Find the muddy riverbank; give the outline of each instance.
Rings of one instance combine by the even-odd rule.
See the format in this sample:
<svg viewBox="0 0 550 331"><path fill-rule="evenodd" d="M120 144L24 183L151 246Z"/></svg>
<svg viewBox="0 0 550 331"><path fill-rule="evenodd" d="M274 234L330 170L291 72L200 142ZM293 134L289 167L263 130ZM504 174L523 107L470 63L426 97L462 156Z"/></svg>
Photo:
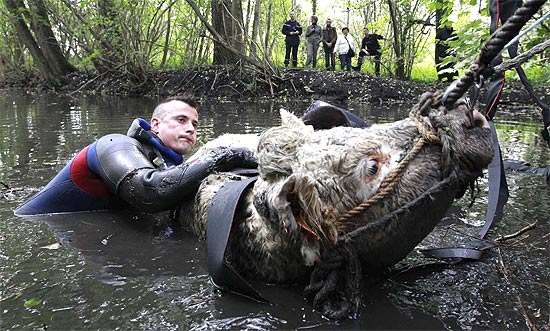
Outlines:
<svg viewBox="0 0 550 331"><path fill-rule="evenodd" d="M0 80L0 88L13 88L24 89L32 93L46 91L51 91L69 95L92 94L127 96L169 96L189 92L200 98L209 98L229 100L280 99L299 100L321 99L345 104L350 101L370 104L383 105L414 102L422 92L448 87L447 83L433 84L398 80L385 77L376 77L370 74L364 73L301 69L282 69L278 75L269 77L254 69L242 67L214 66L206 66L178 70L150 72L139 77L113 74L101 74L91 71L79 71L66 76L61 87L54 89L38 76L32 74L20 75L9 75ZM532 102L528 94L518 81L506 85L501 98L501 104L528 104ZM546 103L550 103L550 87L536 87L536 92Z"/></svg>

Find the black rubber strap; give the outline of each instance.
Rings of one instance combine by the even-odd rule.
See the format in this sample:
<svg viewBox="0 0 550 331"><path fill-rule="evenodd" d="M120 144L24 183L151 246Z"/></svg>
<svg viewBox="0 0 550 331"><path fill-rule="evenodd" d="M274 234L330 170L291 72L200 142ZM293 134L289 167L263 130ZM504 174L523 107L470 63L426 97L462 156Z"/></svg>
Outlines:
<svg viewBox="0 0 550 331"><path fill-rule="evenodd" d="M215 285L223 289L248 297L257 301L267 303L269 302L228 264L224 257L236 209L242 194L246 189L256 181L257 176L238 181L230 182L225 183L218 191L214 197L208 213L207 240L208 254L208 265L210 277Z"/></svg>
<svg viewBox="0 0 550 331"><path fill-rule="evenodd" d="M501 216L503 208L509 197L509 192L506 179L498 137L493 121L489 121L490 126L495 148L494 149L494 155L492 160L488 167L488 180L489 184L488 207L486 214L484 227L482 229L479 233L480 238L485 238L486 235L496 218Z"/></svg>
<svg viewBox="0 0 550 331"><path fill-rule="evenodd" d="M488 205L486 213L484 226L479 233L479 238L484 239L495 220L501 216L504 205L508 199L509 193L505 175L501 152L495 127L493 121L489 121L494 144L495 145L493 158L488 167L488 176L489 186ZM455 261L462 259L480 260L483 250L493 247L493 245L481 240L474 240L464 244L463 248L441 248L421 250L424 255L430 257L445 260L451 260Z"/></svg>

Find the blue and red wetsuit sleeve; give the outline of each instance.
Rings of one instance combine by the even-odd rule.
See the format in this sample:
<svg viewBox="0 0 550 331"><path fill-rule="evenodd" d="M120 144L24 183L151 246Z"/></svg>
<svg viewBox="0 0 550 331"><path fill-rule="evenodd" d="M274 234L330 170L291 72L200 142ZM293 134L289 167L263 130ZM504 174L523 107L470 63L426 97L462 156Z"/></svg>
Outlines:
<svg viewBox="0 0 550 331"><path fill-rule="evenodd" d="M113 196L107 187L98 175L91 170L90 165L97 166L97 158L95 155L95 142L82 150L39 192L21 206L15 210L15 215L33 215L53 213L76 212L110 209L113 204Z"/></svg>

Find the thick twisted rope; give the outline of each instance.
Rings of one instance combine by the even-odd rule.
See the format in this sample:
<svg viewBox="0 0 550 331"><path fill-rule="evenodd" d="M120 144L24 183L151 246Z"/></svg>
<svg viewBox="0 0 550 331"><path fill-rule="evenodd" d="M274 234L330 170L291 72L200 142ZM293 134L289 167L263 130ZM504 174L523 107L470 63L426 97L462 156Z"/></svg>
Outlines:
<svg viewBox="0 0 550 331"><path fill-rule="evenodd" d="M526 23L544 4L547 0L526 0L521 7L517 9L513 15L498 29L491 36L482 48L479 56L471 65L468 71L453 84L444 97L444 105L449 109L463 96L474 83L480 80L480 77L487 78L493 74L494 70L490 66L493 59L498 56L507 43L515 37Z"/></svg>

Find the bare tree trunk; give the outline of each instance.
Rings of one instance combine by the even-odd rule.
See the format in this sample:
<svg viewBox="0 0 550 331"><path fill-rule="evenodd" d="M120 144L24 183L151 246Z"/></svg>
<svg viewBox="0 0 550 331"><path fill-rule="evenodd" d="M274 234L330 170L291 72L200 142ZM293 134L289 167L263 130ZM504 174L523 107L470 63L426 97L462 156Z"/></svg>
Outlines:
<svg viewBox="0 0 550 331"><path fill-rule="evenodd" d="M394 41L393 46L396 59L395 76L399 79L404 79L405 75L404 58L403 59L404 54L402 46L401 35L399 28L399 24L397 14L392 0L387 0L390 16L391 24L393 32Z"/></svg>
<svg viewBox="0 0 550 331"><path fill-rule="evenodd" d="M186 0L203 24L208 30L212 35L214 41L214 45L219 44L218 47L223 48L222 52L226 54L230 53L232 58L237 60L233 62L219 62L216 64L234 64L240 61L244 61L249 63L267 72L271 72L272 74L276 74L276 69L264 58L263 63L254 58L248 56L228 43L224 36L223 36L208 22L207 18L202 15L199 8L196 3L192 0Z"/></svg>
<svg viewBox="0 0 550 331"><path fill-rule="evenodd" d="M12 16L12 23L19 39L23 45L27 48L40 72L48 82L55 86L59 86L62 78L65 73L60 73L55 71L55 67L51 65L43 52L24 19L23 14L30 16L28 9L21 0L4 0L4 3L9 12Z"/></svg>
<svg viewBox="0 0 550 331"><path fill-rule="evenodd" d="M247 0L246 18L244 22L244 34L247 35L248 35L250 26L250 19L252 12L251 10L252 4L251 5L252 0Z"/></svg>
<svg viewBox="0 0 550 331"><path fill-rule="evenodd" d="M254 17L252 31L252 39L250 49L250 54L253 56L257 56L257 50L259 31L260 24L261 18L261 2L260 0L256 0L254 10Z"/></svg>
<svg viewBox="0 0 550 331"><path fill-rule="evenodd" d="M229 50L225 45L230 46L239 53L244 54L245 48L243 41L242 18L242 9L240 0L212 0L212 25L214 29L224 42L222 44L220 40L214 40L214 49L213 64L226 64L239 62L240 58L236 53Z"/></svg>
<svg viewBox="0 0 550 331"><path fill-rule="evenodd" d="M244 42L245 38L244 22L243 18L242 1L240 0L233 0L232 3L230 16L233 22L232 27L233 29L232 34L233 40L231 43L234 48L244 53L246 49L246 46Z"/></svg>
<svg viewBox="0 0 550 331"><path fill-rule="evenodd" d="M47 61L53 68L54 72L62 76L70 72L76 71L76 68L70 64L62 52L58 42L55 37L48 17L46 8L43 0L33 0L28 2L31 10L32 24L35 37Z"/></svg>
<svg viewBox="0 0 550 331"><path fill-rule="evenodd" d="M97 27L99 31L100 38L98 47L102 56L95 58L92 60L97 70L102 73L113 70L116 67L123 63L124 56L122 46L123 44L119 28L119 20L117 10L113 0L97 0L98 12L100 20L101 20Z"/></svg>
<svg viewBox="0 0 550 331"><path fill-rule="evenodd" d="M230 39L232 28L232 21L228 14L228 6L231 6L230 0L212 0L212 6L211 10L212 20L212 25L215 30L227 45L232 44ZM234 63L238 60L235 54L228 51L221 42L221 40L214 40L214 47L213 64L221 64Z"/></svg>
<svg viewBox="0 0 550 331"><path fill-rule="evenodd" d="M272 3L270 0L268 7L268 11L266 17L266 24L267 28L266 28L264 41L263 45L265 57L267 54L271 54L269 46L269 39L271 28L270 30L271 24L272 7Z"/></svg>
<svg viewBox="0 0 550 331"><path fill-rule="evenodd" d="M170 19L172 7L171 5L168 9L167 14L167 18L166 22L167 26L165 36L165 40L163 48L163 54L162 59L160 65L161 68L164 68L166 63L167 58L169 49L169 44L171 29L171 19Z"/></svg>

